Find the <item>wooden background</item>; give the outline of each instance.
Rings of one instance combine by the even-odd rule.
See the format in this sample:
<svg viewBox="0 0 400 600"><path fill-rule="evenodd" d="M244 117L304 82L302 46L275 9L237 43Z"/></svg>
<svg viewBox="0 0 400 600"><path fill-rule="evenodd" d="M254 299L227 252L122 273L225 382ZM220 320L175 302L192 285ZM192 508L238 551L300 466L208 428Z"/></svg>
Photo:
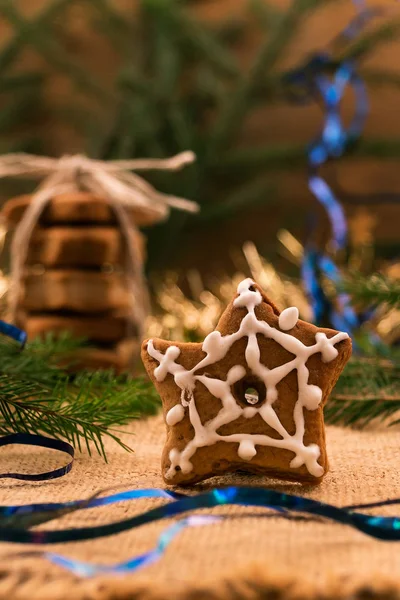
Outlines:
<svg viewBox="0 0 400 600"><path fill-rule="evenodd" d="M53 24L57 42L67 49L71 57L109 90L111 101L107 104L85 97L71 84L71 80L30 47L28 35L26 46L16 62L16 70L34 69L38 67L46 73L44 102L40 109L40 116L32 123L27 108L27 122L34 133L41 138L45 153L58 154L85 151L85 137L78 126L65 125L65 111L90 105L90 109L106 130L111 125L117 97L113 103L114 85L121 59L100 33L91 28L85 2L72 3L66 21ZM270 178L279 184L284 202L277 210L259 209L246 216L242 214L228 221L224 227L208 227L207 231L198 231L193 235L189 232L184 244L188 251L180 254L179 263L186 268L195 262L207 265L218 262L220 256L247 239L260 242L267 236L274 236L281 223L288 223L295 233L300 233L305 210L312 209L315 202L307 188L305 173L300 171L272 174ZM318 107L276 105L255 112L247 122L242 134L242 143L248 144L309 142L317 132L321 124L321 113ZM359 194L400 194L400 166L398 160L353 160L341 160L329 172L347 192ZM287 67L299 62L299 58L321 48L341 30L355 12L351 0L329 4L306 20L298 35L293 39L280 66ZM400 139L400 87L380 87L370 92L370 112L365 131L366 135L375 138ZM380 244L396 244L399 240L400 203L378 203L368 209L374 221L374 234ZM216 21L242 13L246 0L200 0L190 3L191 10L201 19ZM370 68L381 67L400 75L400 40L377 47L367 64ZM26 20L37 19L47 4L47 0L15 0L14 4ZM245 44L237 49L245 69L259 41L256 34L249 31ZM16 29L3 16L0 20L0 46L4 47L12 42ZM394 0L377 0L368 4L386 8L386 18L400 19L400 4ZM131 19L137 8L135 0L114 0L113 3L120 13ZM346 113L351 114L352 100L349 96L346 100ZM350 217L361 210L345 207ZM287 6L286 0L274 0L278 6ZM20 127L16 135L26 134L26 127ZM208 242L204 246L204 233Z"/></svg>

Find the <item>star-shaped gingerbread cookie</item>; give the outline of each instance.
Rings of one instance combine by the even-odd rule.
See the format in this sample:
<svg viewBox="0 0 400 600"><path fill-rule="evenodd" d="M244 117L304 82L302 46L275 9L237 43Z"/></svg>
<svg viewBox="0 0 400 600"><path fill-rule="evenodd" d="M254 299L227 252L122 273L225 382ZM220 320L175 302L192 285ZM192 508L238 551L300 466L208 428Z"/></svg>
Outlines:
<svg viewBox="0 0 400 600"><path fill-rule="evenodd" d="M161 397L167 429L167 439L162 458L162 472L166 483L180 485L192 484L215 475L238 469L301 482L319 482L328 470L323 413L323 406L351 354L351 341L347 333L321 328L299 320L297 308L292 307L280 312L251 278L239 283L236 296L221 317L215 331L211 332L202 343L169 342L160 339L146 340L142 346L142 360Z"/></svg>

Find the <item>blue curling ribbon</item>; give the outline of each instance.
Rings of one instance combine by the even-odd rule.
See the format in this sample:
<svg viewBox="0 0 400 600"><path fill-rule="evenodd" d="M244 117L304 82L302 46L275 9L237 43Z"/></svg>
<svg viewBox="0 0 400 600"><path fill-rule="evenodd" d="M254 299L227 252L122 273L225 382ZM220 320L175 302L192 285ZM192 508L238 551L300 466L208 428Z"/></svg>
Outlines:
<svg viewBox="0 0 400 600"><path fill-rule="evenodd" d="M110 495L63 503L34 504L17 507L0 507L0 541L34 544L47 544L94 539L134 529L140 526L167 518L175 517L194 510L230 505L255 506L289 513L299 513L313 517L321 517L339 524L347 525L376 539L387 541L400 541L400 517L394 517L370 515L359 511L373 508L400 504L400 498L372 503L340 507L295 495L291 495L260 487L227 487L213 489L207 492L194 495L187 495L160 489L131 490ZM190 515L179 520L164 530L158 540L156 547L145 553L118 564L102 566L80 561L47 551L38 553L52 562L81 576L90 576L100 573L112 573L133 572L150 564L161 557L175 536L187 527L210 524L223 519L229 519L229 516L202 515ZM135 516L113 523L88 527L37 531L31 531L30 527L72 512L79 509L87 509L118 502L149 497L167 499L168 503ZM13 522L6 521L13 515Z"/></svg>
<svg viewBox="0 0 400 600"><path fill-rule="evenodd" d="M180 520L165 529L159 537L156 547L148 552L142 554L123 562L112 565L96 565L75 559L71 559L61 555L49 552L43 554L49 561L82 577L88 577L103 574L117 574L134 572L153 563L161 558L169 545L182 530L188 527L196 527L211 524L225 519L225 517L214 516L210 515L193 515Z"/></svg>
<svg viewBox="0 0 400 600"><path fill-rule="evenodd" d="M41 481L53 479L61 477L67 474L72 469L74 457L74 449L71 444L62 440L49 438L42 435L22 432L10 434L0 437L0 447L13 444L37 446L62 452L68 454L72 459L66 465L46 472L34 474L10 472L0 473L0 478L9 478L28 481ZM0 319L0 334L1 334L13 339L21 345L21 352L24 348L27 340L27 336L26 332L13 325Z"/></svg>
<svg viewBox="0 0 400 600"><path fill-rule="evenodd" d="M65 465L55 469L41 473L22 473L10 472L0 473L0 478L8 478L29 481L42 481L49 480L61 477L65 475L71 471L73 465L74 455L74 449L71 444L62 440L50 438L39 434L23 433L15 433L0 437L0 447L15 444L37 446L62 452L70 456L71 460Z"/></svg>
<svg viewBox="0 0 400 600"><path fill-rule="evenodd" d="M324 207L329 217L333 236L332 240L336 250L345 248L347 238L347 224L343 209L332 190L326 182L318 173L319 168L330 158L336 158L341 156L350 142L358 138L361 133L368 111L368 104L365 86L358 76L353 61L343 63L338 67L331 81L325 74L316 72L314 79L314 90L322 99L325 109L325 121L321 134L315 142L311 144L308 151L309 169L309 187L311 192ZM349 85L353 88L356 99L356 110L352 121L347 129L343 125L340 114L340 105L345 89ZM324 69L329 59L327 55L318 55L314 60L314 64Z"/></svg>
<svg viewBox="0 0 400 600"><path fill-rule="evenodd" d="M342 250L346 247L348 228L343 208L332 189L319 173L321 167L329 160L341 157L351 143L358 139L362 132L368 112L368 101L366 87L357 72L357 65L352 59L339 64L331 75L326 74L332 69L332 56L328 53L319 53L312 57L304 67L290 74L288 80L294 87L294 97L303 101L312 99L322 102L324 113L324 122L320 134L315 141L310 144L307 151L309 170L308 183L310 191L324 208L329 218L332 232L331 244L334 250ZM333 326L352 334L360 325L362 321L355 312L347 295L338 293L338 309L326 297L320 281L320 276L325 275L337 284L341 282L340 272L337 268L333 269L331 258L307 244L305 249L302 268L302 278L312 306L315 321L321 321L323 317L328 316ZM338 37L339 41L353 39L377 12L366 7L365 3L361 0L355 2L358 14ZM347 128L343 124L340 112L340 107L343 96L348 87L352 88L355 98L355 109L353 117Z"/></svg>
<svg viewBox="0 0 400 600"><path fill-rule="evenodd" d="M57 518L59 510L64 514L78 510L110 505L120 502L145 498L160 498L168 500L175 500L185 496L176 492L155 488L150 489L134 489L116 493L108 496L98 497L100 493L88 499L71 501L59 503L36 503L24 505L6 506L0 506L0 528L12 526L20 521L22 517L29 528L29 515L39 515L44 513L48 514L51 519Z"/></svg>
<svg viewBox="0 0 400 600"><path fill-rule="evenodd" d="M334 328L352 334L363 323L371 318L373 312L370 308L358 314L356 314L351 304L351 297L346 293L342 292L338 292L337 297L337 303L338 309L329 302L325 295L319 280L319 274L324 275L334 283L337 288L340 287L342 279L340 271L330 256L320 252L312 246L306 246L304 252L301 268L302 277L308 294L312 301L314 308L314 317L317 322L321 322L327 315ZM381 343L380 338L375 334L369 333L369 341L375 346ZM357 343L355 347L357 350Z"/></svg>
<svg viewBox="0 0 400 600"><path fill-rule="evenodd" d="M318 271L318 262L319 254L317 250L310 246L305 246L301 268L301 273L304 284L313 309L313 313L314 321L319 323L323 322L325 315L329 313L330 309L330 304L327 299L320 284L319 279L317 275Z"/></svg>
<svg viewBox="0 0 400 600"><path fill-rule="evenodd" d="M0 334L2 334L13 339L19 343L20 343L22 348L24 347L27 339L27 335L26 332L13 325L2 320L0 320Z"/></svg>

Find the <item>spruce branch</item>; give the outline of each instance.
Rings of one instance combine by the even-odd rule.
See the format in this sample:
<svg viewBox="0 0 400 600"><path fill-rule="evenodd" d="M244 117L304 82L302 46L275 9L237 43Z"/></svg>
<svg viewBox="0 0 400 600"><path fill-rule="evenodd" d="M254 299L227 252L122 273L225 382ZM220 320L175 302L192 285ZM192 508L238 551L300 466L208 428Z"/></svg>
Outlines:
<svg viewBox="0 0 400 600"><path fill-rule="evenodd" d="M200 23L197 19L193 17L174 0L164 4L160 3L155 3L151 0L142 0L142 9L154 18L162 27L166 31L170 30L175 35L179 35L185 43L187 47L199 54L203 59L220 72L232 76L239 76L239 69L237 63L234 57L225 47L214 33Z"/></svg>
<svg viewBox="0 0 400 600"><path fill-rule="evenodd" d="M276 170L285 170L295 168L304 168L306 164L306 146L299 144L278 144L231 150L209 166L213 171L225 174L240 169L248 171L261 169ZM390 159L400 156L400 139L372 138L361 140L348 149L348 159L355 158L369 158Z"/></svg>
<svg viewBox="0 0 400 600"><path fill-rule="evenodd" d="M218 219L225 219L239 210L244 207L249 208L253 208L259 206L276 204L277 200L277 191L274 185L262 175L240 186L226 198L224 202L205 207L198 219L200 222L215 221Z"/></svg>
<svg viewBox="0 0 400 600"><path fill-rule="evenodd" d="M388 420L389 426L400 422L399 412L400 408L400 363L394 351L391 359L383 359L378 357L364 358L354 358L349 362L339 380L325 408L325 419L327 423L351 426L365 426L373 420L377 419L383 421Z"/></svg>
<svg viewBox="0 0 400 600"><path fill-rule="evenodd" d="M396 88L400 87L400 76L395 72L388 70L380 69L364 68L362 71L362 76L367 84L377 87L383 87L387 86L391 87Z"/></svg>
<svg viewBox="0 0 400 600"><path fill-rule="evenodd" d="M0 3L0 13L18 32L18 44L15 48L12 58L13 60L20 49L24 44L32 45L37 52L44 57L47 62L60 71L68 75L78 88L82 89L94 98L107 103L113 99L112 94L105 89L88 71L82 68L78 63L71 60L50 30L46 25L47 19L42 20L40 25L35 21L28 21L20 14L13 2L6 0ZM6 62L9 61L8 55L4 54ZM65 3L61 1L60 5L64 8ZM2 58L0 54L0 64Z"/></svg>
<svg viewBox="0 0 400 600"><path fill-rule="evenodd" d="M15 35L8 43L3 46L0 52L0 71L3 71L11 66L25 44L24 35L24 29L17 27L15 30ZM70 4L70 0L53 0L36 18L35 23L35 27L40 28L49 24L55 18Z"/></svg>
<svg viewBox="0 0 400 600"><path fill-rule="evenodd" d="M129 61L132 49L132 45L131 41L132 37L135 33L134 25L126 19L107 0L87 0L98 17L94 19L94 27L111 42L118 52L119 52Z"/></svg>
<svg viewBox="0 0 400 600"><path fill-rule="evenodd" d="M319 0L294 0L287 12L282 14L280 18L276 19L273 30L270 35L261 45L257 55L248 70L247 74L242 77L233 93L230 89L220 110L220 115L215 124L214 130L210 137L210 158L217 156L218 152L228 147L240 129L247 114L250 99L258 88L259 82L275 65L301 22L308 13L322 4Z"/></svg>
<svg viewBox="0 0 400 600"><path fill-rule="evenodd" d="M59 366L59 361L69 364L73 353L82 348L82 341L65 336L58 339L50 336L43 340L36 340L28 344L22 352L18 345L6 339L0 339L0 434L19 432L41 433L57 438L64 438L80 450L85 445L90 454L93 445L99 454L106 458L103 440L104 436L110 437L128 451L129 447L121 440L118 427L124 426L132 419L156 412L159 400L149 382L142 378L131 379L126 375L116 375L113 371L93 372L81 372L76 375L69 373L65 367Z"/></svg>
<svg viewBox="0 0 400 600"><path fill-rule="evenodd" d="M361 35L341 54L336 58L340 62L353 59L365 58L373 49L375 51L378 46L389 42L397 38L400 32L400 20L391 20L383 23L372 30Z"/></svg>
<svg viewBox="0 0 400 600"><path fill-rule="evenodd" d="M392 279L380 273L376 273L366 278L359 274L356 274L344 280L342 287L343 291L347 292L355 302L364 305L372 305L376 306L382 304L395 308L400 306L400 279Z"/></svg>

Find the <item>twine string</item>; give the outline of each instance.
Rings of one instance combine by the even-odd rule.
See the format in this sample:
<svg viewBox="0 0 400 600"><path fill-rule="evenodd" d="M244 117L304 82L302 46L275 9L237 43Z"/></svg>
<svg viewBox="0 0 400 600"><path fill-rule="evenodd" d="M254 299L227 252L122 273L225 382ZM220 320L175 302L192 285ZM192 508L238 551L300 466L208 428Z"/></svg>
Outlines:
<svg viewBox="0 0 400 600"><path fill-rule="evenodd" d="M190 212L197 212L199 208L196 203L185 199L161 193L132 170L159 170L176 171L196 160L194 154L188 150L168 159L149 159L119 160L106 162L91 159L83 155L63 156L59 158L43 157L21 153L6 155L0 158L0 177L27 177L42 180L16 228L11 247L11 275L9 295L9 319L14 322L21 293L24 266L27 259L30 240L41 215L51 199L61 194L78 192L83 189L102 197L110 205L117 219L127 251L127 265L126 274L132 299L132 321L137 325L138 335L143 336L143 326L148 307L148 298L143 276L141 260L134 242L137 228L128 214L128 208L138 208L153 215L159 220L166 218L171 207Z"/></svg>

